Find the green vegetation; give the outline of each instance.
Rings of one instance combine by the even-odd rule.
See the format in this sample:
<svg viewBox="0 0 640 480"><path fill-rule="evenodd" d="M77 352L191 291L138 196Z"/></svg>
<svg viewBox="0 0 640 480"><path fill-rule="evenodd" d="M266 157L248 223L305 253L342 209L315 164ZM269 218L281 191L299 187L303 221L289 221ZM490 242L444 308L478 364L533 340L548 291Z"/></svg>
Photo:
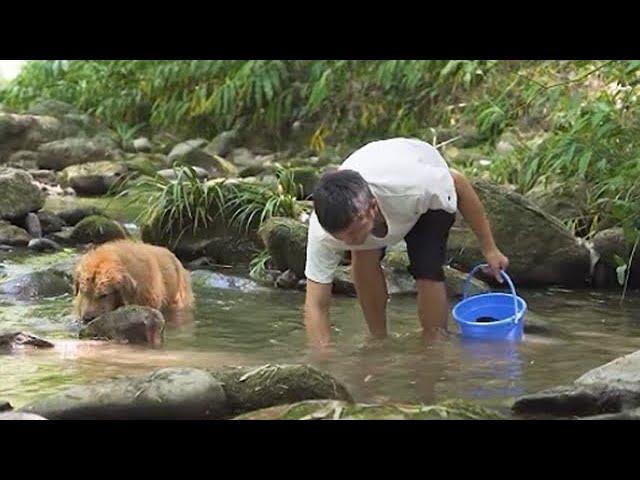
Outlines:
<svg viewBox="0 0 640 480"><path fill-rule="evenodd" d="M368 140L395 135L420 137L437 145L453 165L472 175L483 175L499 183L512 185L518 193L579 180L586 186L587 231L575 231L588 237L609 226L622 226L631 246L640 239L640 102L638 96L640 61L429 61L222 60L211 61L29 61L18 77L0 90L0 102L17 110L27 108L33 101L46 97L69 102L80 110L95 115L114 130L121 144L130 141L135 135L166 132L183 138L212 137L230 128L238 131L245 145L258 140L275 149L292 144L300 150L325 155L329 152L346 152ZM180 178L186 182L161 183L160 179L146 180L153 191L153 206L146 214L149 218L194 219L193 226L211 221L211 202L234 206L233 220L246 226L272 215L296 216L298 209L293 195L243 183L228 196L226 182L198 183L183 170ZM570 228L584 219L562 218ZM628 258L621 261L622 273ZM455 149L465 155L450 154Z"/></svg>

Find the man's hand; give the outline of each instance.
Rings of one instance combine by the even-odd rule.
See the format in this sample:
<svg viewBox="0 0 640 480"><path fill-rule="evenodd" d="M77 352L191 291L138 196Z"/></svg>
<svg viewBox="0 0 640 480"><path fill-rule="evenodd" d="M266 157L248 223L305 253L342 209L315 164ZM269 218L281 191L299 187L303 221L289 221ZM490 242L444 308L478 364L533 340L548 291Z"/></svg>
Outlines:
<svg viewBox="0 0 640 480"><path fill-rule="evenodd" d="M489 273L494 276L499 283L503 283L503 279L500 273L501 269L503 271L507 269L509 262L508 258L500 252L497 247L495 247L483 253L485 257L486 261L488 265Z"/></svg>

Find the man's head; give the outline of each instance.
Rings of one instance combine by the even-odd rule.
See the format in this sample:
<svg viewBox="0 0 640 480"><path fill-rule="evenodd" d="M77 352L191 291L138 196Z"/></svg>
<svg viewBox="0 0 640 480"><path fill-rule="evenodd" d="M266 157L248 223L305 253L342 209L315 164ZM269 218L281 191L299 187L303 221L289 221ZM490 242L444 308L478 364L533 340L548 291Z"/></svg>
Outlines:
<svg viewBox="0 0 640 480"><path fill-rule="evenodd" d="M378 210L377 203L366 181L358 172L345 169L323 175L313 192L314 209L320 224L329 234L349 245L359 245L364 243L374 226L374 221Z"/></svg>

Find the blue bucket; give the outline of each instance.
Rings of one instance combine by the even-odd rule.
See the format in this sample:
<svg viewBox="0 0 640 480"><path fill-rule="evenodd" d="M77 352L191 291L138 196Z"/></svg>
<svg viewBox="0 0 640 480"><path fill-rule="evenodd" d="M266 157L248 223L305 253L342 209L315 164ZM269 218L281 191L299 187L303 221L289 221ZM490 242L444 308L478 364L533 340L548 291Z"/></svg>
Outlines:
<svg viewBox="0 0 640 480"><path fill-rule="evenodd" d="M473 268L466 278L463 288L463 300L454 306L452 314L461 331L461 336L485 339L508 340L518 340L522 339L524 327L524 319L527 308L526 302L516 294L515 288L509 276L504 271L500 271L510 287L512 294L500 293L483 293L467 297L468 288L473 275L478 269L488 265L480 264Z"/></svg>

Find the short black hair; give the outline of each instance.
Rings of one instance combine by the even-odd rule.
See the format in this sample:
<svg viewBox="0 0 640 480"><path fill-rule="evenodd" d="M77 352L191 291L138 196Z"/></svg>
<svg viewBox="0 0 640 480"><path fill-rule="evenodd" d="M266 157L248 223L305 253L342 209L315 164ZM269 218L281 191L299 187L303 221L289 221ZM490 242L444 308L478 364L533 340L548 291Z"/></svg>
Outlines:
<svg viewBox="0 0 640 480"><path fill-rule="evenodd" d="M329 233L336 233L348 227L356 216L361 213L366 205L365 202L374 199L373 195L365 179L357 171L345 169L326 173L320 179L313 192L313 199L315 212L321 226Z"/></svg>

